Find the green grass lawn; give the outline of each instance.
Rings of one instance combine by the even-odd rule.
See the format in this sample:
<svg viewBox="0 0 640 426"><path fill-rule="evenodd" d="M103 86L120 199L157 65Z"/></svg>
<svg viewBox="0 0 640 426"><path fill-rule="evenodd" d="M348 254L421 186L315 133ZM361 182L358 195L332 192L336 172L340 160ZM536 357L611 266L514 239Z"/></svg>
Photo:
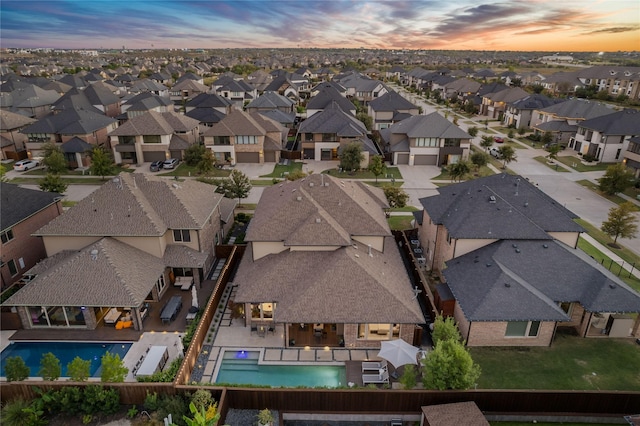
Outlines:
<svg viewBox="0 0 640 426"><path fill-rule="evenodd" d="M632 251L622 246L618 249L609 245L609 244L613 243L613 239L596 227L582 219L574 219L577 223L587 230L587 233L597 241L604 245L626 262L630 264L637 264L640 268L640 256L637 255Z"/></svg>
<svg viewBox="0 0 640 426"><path fill-rule="evenodd" d="M384 181L380 180L376 182L375 180L373 181L363 181L363 183L365 183L371 186L378 187L391 186L396 187L400 187L402 186L404 182L403 181L399 181L391 182L386 180Z"/></svg>
<svg viewBox="0 0 640 426"><path fill-rule="evenodd" d="M540 163L557 172L570 172L563 167L559 165L553 164L549 164L549 160L547 157L537 156L533 159Z"/></svg>
<svg viewBox="0 0 640 426"><path fill-rule="evenodd" d="M375 175L367 170L362 170L351 173L347 172L340 172L336 169L330 169L322 172L330 175L335 177L347 179L360 179L375 180ZM387 167L386 172L382 175L378 176L378 179L392 179L398 180L402 179L402 175L397 167Z"/></svg>
<svg viewBox="0 0 640 426"><path fill-rule="evenodd" d="M621 268L623 266L616 263L612 263L611 259L600 251L595 247L584 239L580 238L578 242L578 248L579 248L594 259L594 260L603 265L613 273L615 274L628 285L636 291L640 292L640 279L638 279L629 272ZM640 266L637 262L636 265Z"/></svg>
<svg viewBox="0 0 640 426"><path fill-rule="evenodd" d="M478 177L482 177L489 176L496 173L490 168L486 166L482 166L477 173L474 171L464 176L462 180L468 180L473 179ZM451 180L451 177L448 171L446 169L442 173L432 179L433 180Z"/></svg>
<svg viewBox="0 0 640 426"><path fill-rule="evenodd" d="M173 170L169 172L161 172L157 174L164 176L196 177L200 175L197 170L196 166L190 166L183 162L179 164L179 166ZM224 169L220 169L214 168L209 174L210 177L218 178L219 177L228 177L230 174L230 170Z"/></svg>
<svg viewBox="0 0 640 426"><path fill-rule="evenodd" d="M275 183L274 180L261 179L253 179L255 180L250 180L252 186L271 186L282 181L281 179L276 179Z"/></svg>
<svg viewBox="0 0 640 426"><path fill-rule="evenodd" d="M575 182L581 185L614 203L619 205L627 201L623 198L617 195L609 195L599 190L598 185L591 181L584 179L586 180L579 180ZM634 205L635 207L634 211L640 211L640 208Z"/></svg>
<svg viewBox="0 0 640 426"><path fill-rule="evenodd" d="M275 165L273 172L269 174L260 176L261 177L282 178L285 172L291 173L292 171L302 170L303 162L291 162L287 165L283 165L279 164Z"/></svg>
<svg viewBox="0 0 640 426"><path fill-rule="evenodd" d="M387 219L390 227L393 230L403 230L412 229L411 221L415 218L411 215L404 216L392 216Z"/></svg>
<svg viewBox="0 0 640 426"><path fill-rule="evenodd" d="M67 176L87 176L91 175L89 170L85 170L84 173L81 171L68 169L61 174ZM33 176L43 176L47 174L48 170L44 168L33 169L23 173L24 175ZM114 166L112 174L113 176L117 175L121 172L128 172L130 173L136 171L135 167L128 167Z"/></svg>
<svg viewBox="0 0 640 426"><path fill-rule="evenodd" d="M110 178L106 178L103 180L99 177L80 178L80 177L75 178L71 178L61 177L62 181L67 184L92 185L102 185ZM9 182L15 184L26 184L39 185L40 179L32 177L30 178L24 178L20 177L9 180Z"/></svg>
<svg viewBox="0 0 640 426"><path fill-rule="evenodd" d="M583 338L557 333L551 347L503 347L469 348L473 359L481 366L482 374L478 381L478 388L487 389L537 389L560 390L617 390L640 391L640 356L638 356L638 345L631 339L612 339Z"/></svg>
<svg viewBox="0 0 640 426"><path fill-rule="evenodd" d="M576 156L558 156L558 160L564 164L574 169L579 172L598 171L605 171L610 164L602 163L597 163L593 165L586 165L582 163L580 158Z"/></svg>

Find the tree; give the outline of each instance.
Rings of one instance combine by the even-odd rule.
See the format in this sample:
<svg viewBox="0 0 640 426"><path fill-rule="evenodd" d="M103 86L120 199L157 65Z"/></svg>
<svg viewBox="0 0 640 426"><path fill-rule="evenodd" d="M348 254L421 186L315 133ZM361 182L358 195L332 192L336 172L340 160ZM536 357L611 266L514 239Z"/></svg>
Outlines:
<svg viewBox="0 0 640 426"><path fill-rule="evenodd" d="M238 203L240 204L242 198L246 198L248 196L252 186L248 177L235 168L227 179L223 179L217 182L218 186L217 191L224 194L226 198L238 199Z"/></svg>
<svg viewBox="0 0 640 426"><path fill-rule="evenodd" d="M403 372L398 381L403 385L404 389L413 389L416 385L417 379L417 375L415 366L411 364L406 364L404 368Z"/></svg>
<svg viewBox="0 0 640 426"><path fill-rule="evenodd" d="M608 215L608 219L602 223L601 230L610 236L614 238L614 244L616 244L619 237L626 238L635 238L638 230L637 220L634 213L636 209L634 204L628 201L616 207L611 208Z"/></svg>
<svg viewBox="0 0 640 426"><path fill-rule="evenodd" d="M214 155L212 151L208 149L205 149L201 156L200 160L196 166L198 173L205 175L209 175L213 171L216 160Z"/></svg>
<svg viewBox="0 0 640 426"><path fill-rule="evenodd" d="M61 368L60 361L53 353L49 352L42 355L40 362L40 369L38 375L46 381L55 381L60 377L61 373Z"/></svg>
<svg viewBox="0 0 640 426"><path fill-rule="evenodd" d="M362 145L358 142L352 142L342 148L340 155L340 166L343 170L352 172L360 168L360 165L364 158L362 151Z"/></svg>
<svg viewBox="0 0 640 426"><path fill-rule="evenodd" d="M561 146L558 144L552 144L547 147L546 150L548 153L547 158L548 158L552 161L557 160L557 156L561 149Z"/></svg>
<svg viewBox="0 0 640 426"><path fill-rule="evenodd" d="M206 146L198 144L193 144L186 149L184 153L184 160L186 164L193 167L197 165L201 161L202 157L206 150Z"/></svg>
<svg viewBox="0 0 640 426"><path fill-rule="evenodd" d="M43 179L39 181L39 186L42 191L51 192L56 192L62 194L65 192L68 186L62 179L59 174L47 173Z"/></svg>
<svg viewBox="0 0 640 426"><path fill-rule="evenodd" d="M470 172L470 167L468 161L461 160L455 163L448 165L447 170L450 176L452 181L458 180L459 181L468 173Z"/></svg>
<svg viewBox="0 0 640 426"><path fill-rule="evenodd" d="M52 143L47 143L43 145L44 157L41 163L46 166L49 172L55 174L60 174L68 169L68 164L62 151L60 147Z"/></svg>
<svg viewBox="0 0 640 426"><path fill-rule="evenodd" d="M488 156L486 153L480 152L474 152L470 157L471 164L472 163L475 167L477 172L482 167L486 166L488 164L489 160Z"/></svg>
<svg viewBox="0 0 640 426"><path fill-rule="evenodd" d="M301 170L297 169L292 171L287 175L286 174L286 179L289 181L293 181L301 179L307 176L307 175L308 174Z"/></svg>
<svg viewBox="0 0 640 426"><path fill-rule="evenodd" d="M390 185L383 185L383 191L391 208L399 207L400 208L405 207L407 202L409 198L408 194L403 190L401 188Z"/></svg>
<svg viewBox="0 0 640 426"><path fill-rule="evenodd" d="M476 137L478 133L478 128L474 126L469 128L468 127L467 132L468 134L473 137Z"/></svg>
<svg viewBox="0 0 640 426"><path fill-rule="evenodd" d="M426 389L436 389L440 390L453 389L468 389L474 385L480 376L481 372L479 365L475 364L471 356L466 349L460 342L453 339L439 341L435 347L422 362L426 372L423 376L423 384Z"/></svg>
<svg viewBox="0 0 640 426"><path fill-rule="evenodd" d="M24 361L20 356L15 356L13 357L9 357L6 359L5 370L5 377L8 382L17 381L22 381L29 377L30 372L29 368Z"/></svg>
<svg viewBox="0 0 640 426"><path fill-rule="evenodd" d="M484 136L482 136L480 144L481 147L485 149L485 152L487 152L489 148L493 145L494 141L493 137L486 135Z"/></svg>
<svg viewBox="0 0 640 426"><path fill-rule="evenodd" d="M5 182L7 181L6 174L6 169L4 165L2 164L0 164L0 182Z"/></svg>
<svg viewBox="0 0 640 426"><path fill-rule="evenodd" d="M373 120L371 116L370 116L365 112L359 112L356 116L357 119L363 123L368 131L371 131L373 126Z"/></svg>
<svg viewBox="0 0 640 426"><path fill-rule="evenodd" d="M603 177L599 179L599 189L603 192L609 195L614 195L618 193L623 192L628 188L632 186L634 177L632 173L628 170L624 164L621 163L617 163L608 167Z"/></svg>
<svg viewBox="0 0 640 426"><path fill-rule="evenodd" d="M114 383L118 383L123 382L129 370L125 367L123 362L120 358L120 354L113 354L110 352L106 352L101 359L101 366L102 370L101 375L101 382Z"/></svg>
<svg viewBox="0 0 640 426"><path fill-rule="evenodd" d="M545 145L550 144L553 140L553 135L550 133L552 132L544 132L540 140L543 145Z"/></svg>
<svg viewBox="0 0 640 426"><path fill-rule="evenodd" d="M92 149L91 154L92 163L90 169L91 173L96 176L101 176L101 180L105 180L105 176L110 175L114 173L114 163L113 159L111 155L103 146L97 146Z"/></svg>
<svg viewBox="0 0 640 426"><path fill-rule="evenodd" d="M517 157L514 148L508 145L503 145L505 146L501 146L498 150L501 160L502 158L503 164L503 169L506 169L507 164L508 164L513 161L517 161Z"/></svg>
<svg viewBox="0 0 640 426"><path fill-rule="evenodd" d="M370 172L374 174L377 183L378 176L384 174L386 169L386 165L382 156L376 155L371 158L370 163L368 168Z"/></svg>
<svg viewBox="0 0 640 426"><path fill-rule="evenodd" d="M445 318L440 314L435 318L433 325L432 337L434 344L443 341L453 339L451 340L460 341L460 334L457 326L453 317L449 317Z"/></svg>
<svg viewBox="0 0 640 426"><path fill-rule="evenodd" d="M82 382L87 381L90 376L90 370L91 360L84 360L77 355L72 361L67 364L67 375L70 381L75 381Z"/></svg>

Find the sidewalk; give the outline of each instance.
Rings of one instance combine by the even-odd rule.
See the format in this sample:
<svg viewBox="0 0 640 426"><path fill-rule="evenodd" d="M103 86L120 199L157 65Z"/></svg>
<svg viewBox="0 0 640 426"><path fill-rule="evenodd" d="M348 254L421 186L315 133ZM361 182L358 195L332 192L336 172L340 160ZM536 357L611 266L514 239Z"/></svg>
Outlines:
<svg viewBox="0 0 640 426"><path fill-rule="evenodd" d="M601 244L588 234L584 233L580 235L582 238L597 249L606 256L610 258L613 262L621 266L625 270L632 273L636 278L640 279L640 270L637 268L626 262L621 258L610 250L605 246Z"/></svg>

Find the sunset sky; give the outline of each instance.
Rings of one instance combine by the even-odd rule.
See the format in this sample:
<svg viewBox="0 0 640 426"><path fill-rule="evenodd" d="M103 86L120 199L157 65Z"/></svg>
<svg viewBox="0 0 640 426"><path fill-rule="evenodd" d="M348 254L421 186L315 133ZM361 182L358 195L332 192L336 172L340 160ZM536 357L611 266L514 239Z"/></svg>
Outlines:
<svg viewBox="0 0 640 426"><path fill-rule="evenodd" d="M230 1L210 0L191 1L111 0L54 0L42 1L20 0L1 0L0 5L0 47L99 48L242 48L329 47L403 49L510 50L574 51L619 51L640 50L640 0L604 0L452 1L367 1L351 0L295 1L273 0Z"/></svg>

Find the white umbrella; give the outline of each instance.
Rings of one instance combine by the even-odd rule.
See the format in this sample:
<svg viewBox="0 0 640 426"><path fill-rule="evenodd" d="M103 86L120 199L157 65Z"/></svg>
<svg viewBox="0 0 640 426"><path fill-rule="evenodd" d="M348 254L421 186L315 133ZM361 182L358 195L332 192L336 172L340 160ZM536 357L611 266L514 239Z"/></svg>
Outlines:
<svg viewBox="0 0 640 426"><path fill-rule="evenodd" d="M401 339L394 339L396 340L383 341L381 344L381 348L378 354L378 357L385 359L396 368L406 364L417 364L417 358L416 358L419 348L413 346Z"/></svg>
<svg viewBox="0 0 640 426"><path fill-rule="evenodd" d="M199 307L198 302L198 300L197 289L195 285L192 285L192 306L193 306L197 308Z"/></svg>

